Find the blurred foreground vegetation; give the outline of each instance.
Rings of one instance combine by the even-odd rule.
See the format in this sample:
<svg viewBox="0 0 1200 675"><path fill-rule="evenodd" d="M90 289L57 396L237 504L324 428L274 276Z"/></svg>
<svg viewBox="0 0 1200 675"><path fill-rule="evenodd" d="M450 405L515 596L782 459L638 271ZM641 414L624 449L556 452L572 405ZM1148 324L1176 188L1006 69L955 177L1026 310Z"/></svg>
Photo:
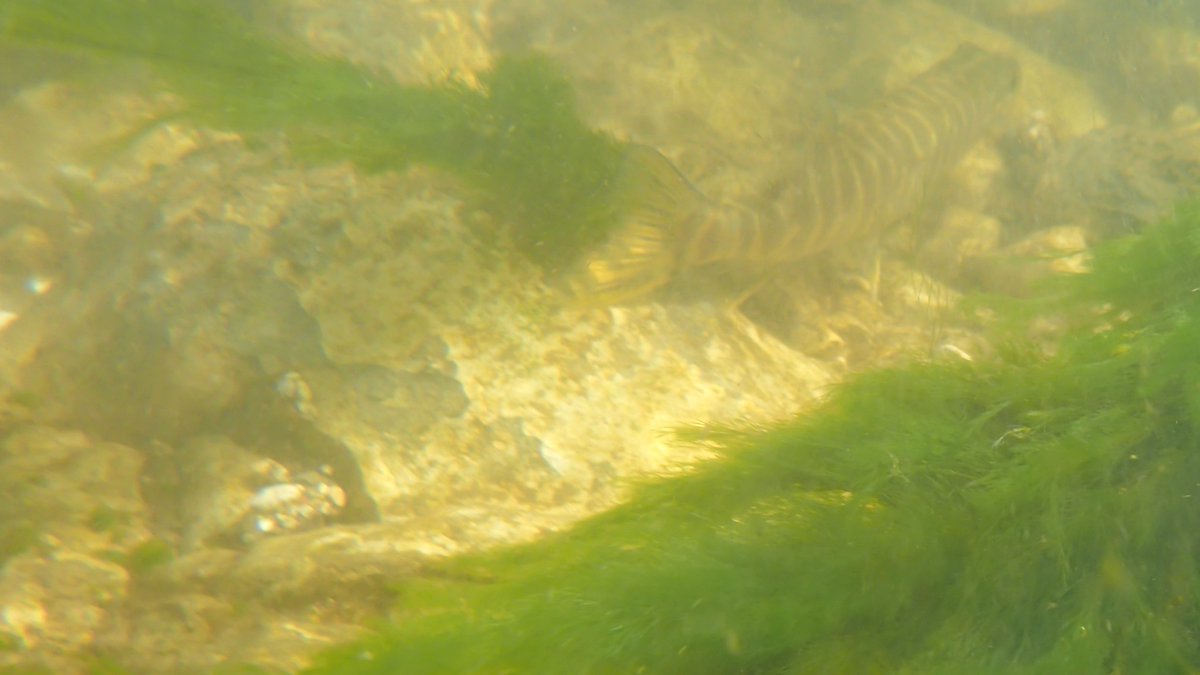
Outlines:
<svg viewBox="0 0 1200 675"><path fill-rule="evenodd" d="M452 80L428 84L402 84L341 60L319 56L301 45L265 35L245 17L247 6L218 0L7 0L0 4L0 46L6 55L35 49L40 62L72 55L90 64L86 77L95 77L96 66L148 66L165 89L181 97L181 109L171 116L242 133L250 140L281 133L295 157L312 162L350 161L366 171L395 170L414 164L434 165L458 176L513 228L515 244L535 262L552 269L563 267L604 237L623 209L616 192L621 184L625 148L609 136L589 128L579 119L572 90L563 74L547 58L532 54L501 56L490 71L479 74L480 90Z"/></svg>
<svg viewBox="0 0 1200 675"><path fill-rule="evenodd" d="M327 655L314 672L325 673L1007 673L1190 673L1200 664L1200 583L1197 564L1200 509L1200 206L1191 205L1169 222L1098 251L1094 273L1061 281L1033 304L1003 310L1010 319L1054 316L1069 327L1057 355L1049 356L1010 333L1001 357L989 363L922 364L865 375L842 386L820 408L778 428L751 430L701 428L684 433L686 439L718 447L724 455L688 476L644 485L631 503L536 544L446 563L400 588L395 624L366 641Z"/></svg>

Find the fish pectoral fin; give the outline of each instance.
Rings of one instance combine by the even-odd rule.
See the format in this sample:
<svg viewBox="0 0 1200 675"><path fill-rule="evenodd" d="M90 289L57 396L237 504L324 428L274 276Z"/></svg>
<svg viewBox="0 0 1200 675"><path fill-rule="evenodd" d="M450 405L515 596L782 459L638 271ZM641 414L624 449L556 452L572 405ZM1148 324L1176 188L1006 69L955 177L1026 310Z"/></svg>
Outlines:
<svg viewBox="0 0 1200 675"><path fill-rule="evenodd" d="M666 157L648 146L630 145L613 195L620 221L606 241L586 257L573 285L579 302L586 305L608 305L639 299L668 283L673 276L681 231L702 207L704 199Z"/></svg>

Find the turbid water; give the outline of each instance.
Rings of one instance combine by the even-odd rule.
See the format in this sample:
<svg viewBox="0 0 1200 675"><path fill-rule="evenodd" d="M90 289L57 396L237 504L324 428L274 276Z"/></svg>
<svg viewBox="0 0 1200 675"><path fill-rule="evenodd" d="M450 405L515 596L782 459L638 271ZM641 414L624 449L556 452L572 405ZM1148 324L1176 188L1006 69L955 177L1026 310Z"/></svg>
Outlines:
<svg viewBox="0 0 1200 675"><path fill-rule="evenodd" d="M50 672L214 672L223 668L323 672L1188 672L1197 661L1192 540L1195 209L1181 208L1198 183L1197 14L1188 4L1072 0L648 2L481 0L8 1L0 12L0 491L0 666Z"/></svg>

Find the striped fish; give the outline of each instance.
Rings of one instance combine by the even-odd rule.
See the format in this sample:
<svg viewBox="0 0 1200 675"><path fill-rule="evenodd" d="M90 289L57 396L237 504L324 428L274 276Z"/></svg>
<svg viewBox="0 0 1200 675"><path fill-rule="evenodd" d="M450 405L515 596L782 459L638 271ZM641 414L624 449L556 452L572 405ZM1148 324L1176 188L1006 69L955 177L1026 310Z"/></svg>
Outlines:
<svg viewBox="0 0 1200 675"><path fill-rule="evenodd" d="M625 183L630 215L606 243L587 257L577 290L588 302L617 303L643 297L687 272L717 264L763 270L877 236L889 226L917 210L931 183L955 165L983 134L1002 103L1016 88L1020 70L1015 60L966 43L947 58L873 104L843 116L822 133L813 136L771 190L753 201L760 206L753 209L713 203L703 198L663 155L647 148L632 147L626 161Z"/></svg>

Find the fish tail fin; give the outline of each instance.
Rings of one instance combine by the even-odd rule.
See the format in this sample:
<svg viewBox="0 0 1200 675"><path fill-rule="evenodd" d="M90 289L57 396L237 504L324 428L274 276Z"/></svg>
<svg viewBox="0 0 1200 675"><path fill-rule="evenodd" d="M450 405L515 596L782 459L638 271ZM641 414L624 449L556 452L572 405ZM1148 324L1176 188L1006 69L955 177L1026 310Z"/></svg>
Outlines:
<svg viewBox="0 0 1200 675"><path fill-rule="evenodd" d="M692 219L703 204L703 198L668 159L654 149L632 144L628 149L615 194L621 214L620 222L605 242L585 257L582 270L577 274L573 284L578 303L589 306L617 304L642 298L668 283L673 277L681 228Z"/></svg>

